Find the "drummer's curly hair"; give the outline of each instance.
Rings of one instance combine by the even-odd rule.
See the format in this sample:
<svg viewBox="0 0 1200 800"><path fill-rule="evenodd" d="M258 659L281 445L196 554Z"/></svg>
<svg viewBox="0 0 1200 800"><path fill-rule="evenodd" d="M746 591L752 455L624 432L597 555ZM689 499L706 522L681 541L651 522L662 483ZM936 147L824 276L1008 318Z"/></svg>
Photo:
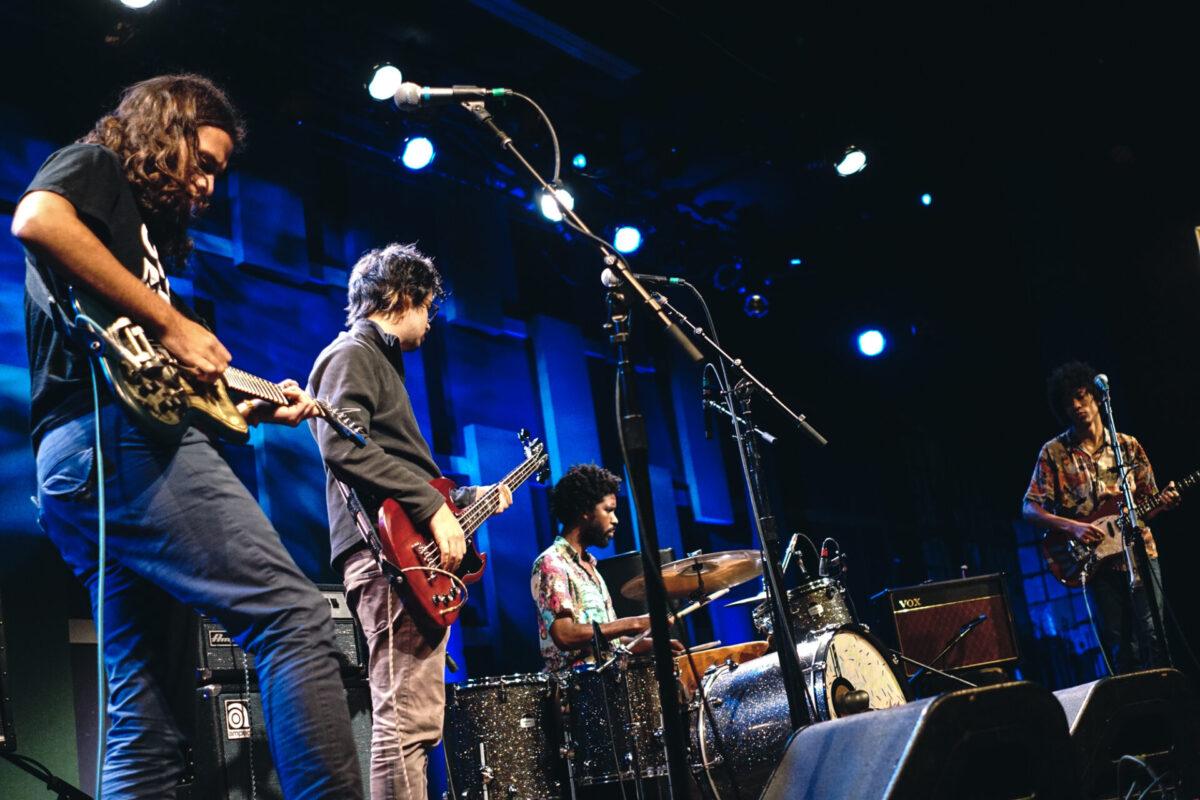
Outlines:
<svg viewBox="0 0 1200 800"><path fill-rule="evenodd" d="M1070 400L1078 388L1086 388L1099 403L1102 399L1101 393L1094 383L1097 371L1085 362L1075 360L1060 365L1051 372L1047 380L1047 399L1053 414L1060 424L1069 425L1071 420L1070 413Z"/></svg>
<svg viewBox="0 0 1200 800"><path fill-rule="evenodd" d="M561 477L552 490L550 499L553 514L565 528L577 522L580 516L593 510L607 495L616 493L621 483L621 478L608 470L593 464L579 464L573 466Z"/></svg>

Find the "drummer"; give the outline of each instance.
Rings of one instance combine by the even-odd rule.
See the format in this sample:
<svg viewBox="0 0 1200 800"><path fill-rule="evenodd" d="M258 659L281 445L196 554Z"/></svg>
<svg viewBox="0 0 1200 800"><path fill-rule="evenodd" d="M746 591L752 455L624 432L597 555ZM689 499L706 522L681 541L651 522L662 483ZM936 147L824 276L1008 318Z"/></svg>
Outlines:
<svg viewBox="0 0 1200 800"><path fill-rule="evenodd" d="M624 643L649 627L648 615L617 618L608 588L597 570L595 557L586 551L590 547L606 547L612 540L618 523L616 494L621 480L616 474L594 464L580 464L570 468L555 485L551 494L552 512L563 528L552 545L539 555L532 567L531 590L538 612L539 641L546 671L556 671L593 662L593 623L598 623L602 637L609 642L618 639ZM633 647L634 654L649 652L653 644L648 636ZM680 642L671 639L672 650L682 653L683 647Z"/></svg>

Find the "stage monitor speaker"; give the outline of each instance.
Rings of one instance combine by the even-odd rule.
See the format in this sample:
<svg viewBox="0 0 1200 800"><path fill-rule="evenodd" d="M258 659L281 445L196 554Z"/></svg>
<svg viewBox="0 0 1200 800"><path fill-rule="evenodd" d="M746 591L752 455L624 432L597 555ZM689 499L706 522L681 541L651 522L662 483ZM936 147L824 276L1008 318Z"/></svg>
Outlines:
<svg viewBox="0 0 1200 800"><path fill-rule="evenodd" d="M11 712L11 701L9 691L9 677L7 671L7 656L5 626L2 605L0 605L0 752L10 752L16 749L16 743Z"/></svg>
<svg viewBox="0 0 1200 800"><path fill-rule="evenodd" d="M886 595L898 648L906 656L948 671L957 671L1015 664L1019 659L1018 642L1008 600L1003 573L993 574L887 590ZM933 663L966 623L977 618L982 614L988 615L986 621L974 628L937 663ZM912 676L919 668L905 661L905 675Z"/></svg>
<svg viewBox="0 0 1200 800"><path fill-rule="evenodd" d="M256 686L247 694L243 686L214 684L196 689L194 735L189 748L187 773L177 792L178 800L283 800L282 790L273 763L264 725L260 694ZM365 680L346 684L346 692L354 738L364 787L369 785L370 744L372 723L370 693Z"/></svg>
<svg viewBox="0 0 1200 800"><path fill-rule="evenodd" d="M1139 765L1119 762L1122 755L1130 755L1146 763L1178 797L1194 797L1200 794L1200 710L1195 692L1185 676L1174 669L1157 669L1112 677L1054 692L1067 717L1083 794L1087 798L1110 798L1117 792L1122 796L1135 778L1143 788L1149 780Z"/></svg>
<svg viewBox="0 0 1200 800"><path fill-rule="evenodd" d="M862 713L812 725L795 733L762 795L762 800L908 800L1010 800L1032 798L1039 800L1079 799L1067 726L1062 710L1049 691L1026 681L952 692L897 707Z"/></svg>
<svg viewBox="0 0 1200 800"><path fill-rule="evenodd" d="M635 550L598 560L597 569L609 590L617 617L635 616L647 613L647 607L644 600L630 600L620 595L620 589L628 580L643 575L641 552ZM673 548L661 548L660 553L660 562L664 564L673 560Z"/></svg>

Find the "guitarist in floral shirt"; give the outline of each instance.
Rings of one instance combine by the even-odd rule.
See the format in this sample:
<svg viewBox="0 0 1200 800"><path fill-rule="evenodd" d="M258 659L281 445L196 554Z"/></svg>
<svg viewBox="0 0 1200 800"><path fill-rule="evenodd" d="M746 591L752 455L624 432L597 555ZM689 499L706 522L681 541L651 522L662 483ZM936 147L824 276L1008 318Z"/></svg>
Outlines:
<svg viewBox="0 0 1200 800"><path fill-rule="evenodd" d="M1084 545L1095 545L1105 537L1104 531L1084 520L1105 500L1122 493L1114 453L1100 410L1101 395L1094 382L1097 373L1089 365L1076 361L1057 367L1048 378L1048 399L1055 416L1069 428L1042 446L1024 501L1023 518L1037 527L1065 532ZM1143 586L1131 598L1123 559L1108 558L1089 576L1086 585L1096 628L1111 668L1116 674L1166 663L1165 645L1157 638ZM1134 437L1118 433L1119 446L1130 472L1135 496L1147 496L1158 493L1154 473L1143 447ZM1160 610L1163 606L1158 552L1149 528L1143 528L1142 534L1150 560L1151 581ZM1181 501L1174 482L1163 491L1163 503L1146 514L1144 522Z"/></svg>

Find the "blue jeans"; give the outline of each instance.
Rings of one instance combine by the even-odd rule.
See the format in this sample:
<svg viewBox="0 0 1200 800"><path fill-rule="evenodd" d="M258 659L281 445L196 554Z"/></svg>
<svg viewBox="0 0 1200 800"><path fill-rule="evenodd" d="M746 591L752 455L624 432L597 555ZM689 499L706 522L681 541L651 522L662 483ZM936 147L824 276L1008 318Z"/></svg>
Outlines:
<svg viewBox="0 0 1200 800"><path fill-rule="evenodd" d="M1153 585L1160 616L1165 613L1161 590L1161 572L1157 559L1150 559L1150 569L1153 576L1146 576L1142 586L1131 597L1128 585L1128 573L1110 568L1101 569L1087 581L1087 588L1102 646L1108 654L1108 660L1115 674L1168 665L1165 646L1156 633L1146 594L1147 587Z"/></svg>
<svg viewBox="0 0 1200 800"><path fill-rule="evenodd" d="M109 688L107 745L102 790L104 798L172 798L184 768L184 735L168 695L180 657L168 647L170 597L217 619L255 660L271 754L287 799L362 798L362 787L346 701L335 656L333 625L327 602L293 562L267 518L204 433L191 428L178 445L163 445L147 438L111 403L101 410L107 513L107 562L105 568L105 638L103 645ZM97 509L93 417L89 414L53 429L42 439L37 456L40 522L68 564L88 589L96 610L98 585Z"/></svg>

